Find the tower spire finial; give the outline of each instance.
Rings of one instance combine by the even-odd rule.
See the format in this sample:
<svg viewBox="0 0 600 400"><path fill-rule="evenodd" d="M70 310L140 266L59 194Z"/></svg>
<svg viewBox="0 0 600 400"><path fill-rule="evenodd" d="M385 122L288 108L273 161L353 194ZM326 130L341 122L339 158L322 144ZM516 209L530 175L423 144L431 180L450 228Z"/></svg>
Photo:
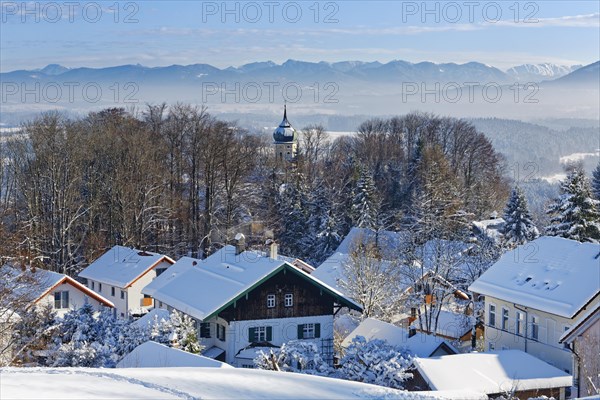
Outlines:
<svg viewBox="0 0 600 400"><path fill-rule="evenodd" d="M284 120L288 119L287 118L287 107L286 107L287 105L285 99L284 101Z"/></svg>

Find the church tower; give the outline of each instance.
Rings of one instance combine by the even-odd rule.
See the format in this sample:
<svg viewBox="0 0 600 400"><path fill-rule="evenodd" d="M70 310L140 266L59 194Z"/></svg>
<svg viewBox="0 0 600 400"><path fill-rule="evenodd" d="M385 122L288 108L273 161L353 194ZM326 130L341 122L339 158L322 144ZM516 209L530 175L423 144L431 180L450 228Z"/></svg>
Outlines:
<svg viewBox="0 0 600 400"><path fill-rule="evenodd" d="M298 134L294 128L292 127L287 118L287 112L285 104L284 107L284 114L283 119L279 126L275 130L273 134L276 158L277 162L288 161L295 161L298 149Z"/></svg>

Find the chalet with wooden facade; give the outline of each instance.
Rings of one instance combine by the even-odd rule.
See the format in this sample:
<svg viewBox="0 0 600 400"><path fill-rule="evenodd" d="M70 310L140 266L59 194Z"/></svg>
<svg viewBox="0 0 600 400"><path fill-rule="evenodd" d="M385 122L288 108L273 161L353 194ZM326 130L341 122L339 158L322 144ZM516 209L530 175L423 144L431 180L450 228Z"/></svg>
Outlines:
<svg viewBox="0 0 600 400"><path fill-rule="evenodd" d="M206 348L205 355L239 367L253 367L252 356L257 348L279 346L291 340L315 340L322 347L325 357L333 358L333 317L342 307L362 311L361 306L309 274L300 266L296 266L278 256L275 251L268 255L252 251L247 251L228 245L204 260L184 257L143 289L142 293L154 298L156 307L177 310L190 316L197 321L199 334Z"/></svg>
<svg viewBox="0 0 600 400"><path fill-rule="evenodd" d="M114 303L117 317L126 318L135 315L143 315L154 306L153 299L141 293L142 288L176 262L165 255L119 246L114 246L77 275L85 282L89 289L109 299Z"/></svg>

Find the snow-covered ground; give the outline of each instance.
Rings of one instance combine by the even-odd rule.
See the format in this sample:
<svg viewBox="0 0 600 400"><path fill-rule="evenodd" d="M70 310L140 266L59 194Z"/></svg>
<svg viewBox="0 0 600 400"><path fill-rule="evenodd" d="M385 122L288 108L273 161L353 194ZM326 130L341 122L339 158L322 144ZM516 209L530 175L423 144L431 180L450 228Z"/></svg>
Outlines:
<svg viewBox="0 0 600 400"><path fill-rule="evenodd" d="M355 382L293 373L246 369L186 368L142 368L118 369L53 368L0 368L0 398L4 400L11 399L109 399L268 399L423 399L431 397L413 392L406 392Z"/></svg>

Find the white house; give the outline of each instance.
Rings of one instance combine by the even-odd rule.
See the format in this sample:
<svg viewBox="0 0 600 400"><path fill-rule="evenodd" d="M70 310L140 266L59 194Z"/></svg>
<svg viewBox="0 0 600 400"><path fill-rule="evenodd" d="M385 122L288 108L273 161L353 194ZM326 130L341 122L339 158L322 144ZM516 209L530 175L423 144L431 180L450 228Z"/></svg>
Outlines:
<svg viewBox="0 0 600 400"><path fill-rule="evenodd" d="M469 288L473 293L485 296L485 345L487 350L520 349L541 359L568 373L572 373L573 354L569 347L558 342L561 335L572 326L579 317L598 304L600 291L600 244L583 243L558 237L542 237L506 253L476 281Z"/></svg>
<svg viewBox="0 0 600 400"><path fill-rule="evenodd" d="M36 273L44 275L40 289L36 299L33 303L38 306L45 306L50 305L55 311L57 316L61 317L69 311L79 308L85 304L91 304L95 310L99 311L103 307L114 308L114 303L66 275L50 271L42 270L37 269Z"/></svg>
<svg viewBox="0 0 600 400"><path fill-rule="evenodd" d="M5 292L7 305L25 309L35 306L40 307L50 306L60 318L73 309L77 309L86 304L91 304L96 311L104 307L114 308L114 303L104 297L92 291L80 283L66 275L42 269L23 269L14 266L6 265L1 267L0 271L9 284L0 286Z"/></svg>
<svg viewBox="0 0 600 400"><path fill-rule="evenodd" d="M600 395L600 303L585 314L580 316L570 329L566 331L560 339L559 342L570 346L575 355L574 360L573 372L575 391L574 396L581 397Z"/></svg>
<svg viewBox="0 0 600 400"><path fill-rule="evenodd" d="M270 256L252 251L242 251L229 244L203 261L185 257L179 260L167 271L144 288L141 292L154 298L156 307L177 310L196 319L202 343L207 349L204 354L238 367L253 367L252 361L245 356L249 349L256 347L280 346L291 340L315 340L325 353L325 358L333 359L333 315L341 306L361 311L361 306L299 268L280 258L273 251Z"/></svg>
<svg viewBox="0 0 600 400"><path fill-rule="evenodd" d="M143 314L153 307L153 300L148 296L144 296L140 290L176 262L165 255L119 246L114 246L79 273L79 277L85 279L87 287L111 300L115 306L118 317L127 318L133 315Z"/></svg>

